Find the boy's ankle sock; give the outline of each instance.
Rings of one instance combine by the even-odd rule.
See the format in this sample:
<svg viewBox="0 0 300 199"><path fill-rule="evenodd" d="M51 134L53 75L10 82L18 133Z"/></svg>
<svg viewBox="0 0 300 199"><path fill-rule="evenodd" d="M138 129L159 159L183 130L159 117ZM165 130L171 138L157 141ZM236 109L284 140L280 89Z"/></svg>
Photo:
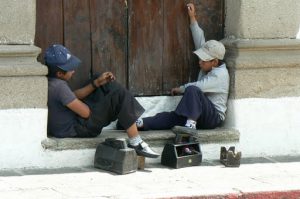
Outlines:
<svg viewBox="0 0 300 199"><path fill-rule="evenodd" d="M138 128L143 128L144 124L143 123L143 119L142 118L139 118L136 120L136 124Z"/></svg>
<svg viewBox="0 0 300 199"><path fill-rule="evenodd" d="M192 128L192 129L196 129L196 126L197 122L193 120L189 119L186 121L185 127Z"/></svg>
<svg viewBox="0 0 300 199"><path fill-rule="evenodd" d="M130 138L129 137L129 141L128 139L130 145L135 146L136 146L142 142L143 141L141 137L139 136L141 135L137 135L137 136Z"/></svg>

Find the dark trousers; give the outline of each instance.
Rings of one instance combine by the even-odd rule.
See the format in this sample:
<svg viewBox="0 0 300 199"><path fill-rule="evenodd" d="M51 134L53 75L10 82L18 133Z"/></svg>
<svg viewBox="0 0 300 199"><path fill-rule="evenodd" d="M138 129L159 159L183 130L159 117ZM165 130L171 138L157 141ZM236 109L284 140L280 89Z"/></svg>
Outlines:
<svg viewBox="0 0 300 199"><path fill-rule="evenodd" d="M210 100L209 100L199 88L195 86L190 86L185 89L185 92L175 111L169 112L163 112L159 113L152 117L143 118L144 126L144 130L157 130L170 129L176 125L183 126L185 125L187 119L192 119L197 121L197 128L202 129L211 129L215 128L221 124L221 120L217 110Z"/></svg>
<svg viewBox="0 0 300 199"><path fill-rule="evenodd" d="M101 132L102 128L108 125L113 121L117 119L124 128L127 129L141 116L144 111L144 109L136 100L129 91L116 82L113 82L105 84L97 89L84 100L91 110L91 114L88 119L78 118L78 124L74 126L77 133L76 137L93 137L98 136Z"/></svg>

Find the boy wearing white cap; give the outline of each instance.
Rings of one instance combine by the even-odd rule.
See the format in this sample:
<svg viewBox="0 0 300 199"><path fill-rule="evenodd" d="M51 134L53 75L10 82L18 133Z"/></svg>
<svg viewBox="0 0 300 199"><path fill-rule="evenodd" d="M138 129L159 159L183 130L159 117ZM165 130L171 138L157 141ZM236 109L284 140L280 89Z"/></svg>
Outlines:
<svg viewBox="0 0 300 199"><path fill-rule="evenodd" d="M170 91L172 95L181 94L183 93L183 96L175 111L158 113L158 114L152 117L143 118L137 120L137 125L140 129L147 130L169 129L177 125L194 129L198 128L205 129L211 129L220 125L225 119L225 113L229 90L229 75L225 63L222 62L225 54L225 46L220 42L215 40L205 41L203 30L199 26L195 17L195 9L193 4L189 3L187 6L190 19L190 26L196 50L194 53L198 56L200 69L197 81L185 84L179 87L174 88Z"/></svg>

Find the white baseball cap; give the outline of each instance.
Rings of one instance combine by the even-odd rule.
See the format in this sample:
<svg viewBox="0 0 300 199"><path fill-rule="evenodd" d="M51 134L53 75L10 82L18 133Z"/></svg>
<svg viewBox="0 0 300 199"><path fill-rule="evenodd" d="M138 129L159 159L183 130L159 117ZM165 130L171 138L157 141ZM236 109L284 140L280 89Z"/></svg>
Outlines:
<svg viewBox="0 0 300 199"><path fill-rule="evenodd" d="M206 61L210 61L214 59L216 59L223 60L224 58L225 53L225 49L224 45L220 42L215 40L210 40L206 42L202 47L195 51L194 52L201 60Z"/></svg>

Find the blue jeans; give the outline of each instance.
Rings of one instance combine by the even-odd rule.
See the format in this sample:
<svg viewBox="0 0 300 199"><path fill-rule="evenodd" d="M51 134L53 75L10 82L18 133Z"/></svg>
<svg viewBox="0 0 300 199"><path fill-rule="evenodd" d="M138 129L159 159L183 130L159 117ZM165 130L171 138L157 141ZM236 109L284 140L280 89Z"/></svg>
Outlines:
<svg viewBox="0 0 300 199"><path fill-rule="evenodd" d="M169 112L163 112L159 113L152 117L143 118L144 126L143 130L157 130L170 129L176 125L183 126L185 125L187 119L192 119L197 121L197 128L202 129L211 129L215 128L221 124L222 120L221 120L217 110L213 104L204 94L198 87L194 86L190 86L185 89L185 92L175 111Z"/></svg>

